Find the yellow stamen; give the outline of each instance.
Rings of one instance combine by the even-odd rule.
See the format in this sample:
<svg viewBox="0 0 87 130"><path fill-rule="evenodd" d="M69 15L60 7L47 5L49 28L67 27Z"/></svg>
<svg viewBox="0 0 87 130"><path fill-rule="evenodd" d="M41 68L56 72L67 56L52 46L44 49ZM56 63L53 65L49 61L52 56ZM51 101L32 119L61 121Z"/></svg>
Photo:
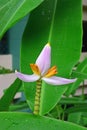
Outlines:
<svg viewBox="0 0 87 130"><path fill-rule="evenodd" d="M54 66L48 70L44 77L50 77L56 74L57 74L57 68L58 67Z"/></svg>
<svg viewBox="0 0 87 130"><path fill-rule="evenodd" d="M30 66L32 70L35 74L40 75L40 71L38 66L35 64L30 64Z"/></svg>

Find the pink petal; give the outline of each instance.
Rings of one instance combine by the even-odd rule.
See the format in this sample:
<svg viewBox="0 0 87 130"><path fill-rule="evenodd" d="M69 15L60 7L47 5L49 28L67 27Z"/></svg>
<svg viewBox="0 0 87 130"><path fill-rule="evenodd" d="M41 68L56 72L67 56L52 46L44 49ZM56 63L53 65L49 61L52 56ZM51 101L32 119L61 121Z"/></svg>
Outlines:
<svg viewBox="0 0 87 130"><path fill-rule="evenodd" d="M45 46L38 57L36 61L36 63L38 66L40 70L42 75L50 68L51 58L51 48L49 44L46 44Z"/></svg>
<svg viewBox="0 0 87 130"><path fill-rule="evenodd" d="M34 74L30 75L23 74L19 72L16 71L15 73L18 78L25 82L32 82L37 81L40 77L39 76Z"/></svg>
<svg viewBox="0 0 87 130"><path fill-rule="evenodd" d="M49 78L44 78L46 77L42 78L46 83L54 85L61 85L68 84L72 83L76 81L76 79L68 79L54 76L53 76Z"/></svg>

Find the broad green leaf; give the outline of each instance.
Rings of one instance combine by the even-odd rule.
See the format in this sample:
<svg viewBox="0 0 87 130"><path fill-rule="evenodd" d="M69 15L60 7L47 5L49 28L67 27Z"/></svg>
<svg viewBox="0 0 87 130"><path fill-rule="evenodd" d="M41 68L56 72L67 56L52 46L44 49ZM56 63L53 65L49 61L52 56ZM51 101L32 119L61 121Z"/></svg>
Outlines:
<svg viewBox="0 0 87 130"><path fill-rule="evenodd" d="M50 118L46 117L36 116L24 113L15 113L9 112L11 113L7 112L9 113L4 112L3 114L1 111L0 116L0 128L3 130L25 130L23 129L28 130L45 130L43 129L48 130L87 130L86 128L75 124L69 122L65 122L63 121Z"/></svg>
<svg viewBox="0 0 87 130"><path fill-rule="evenodd" d="M80 125L81 123L81 121L82 113L80 112L75 113L77 112L73 113L70 113L68 119L68 121L75 123Z"/></svg>
<svg viewBox="0 0 87 130"><path fill-rule="evenodd" d="M30 71L29 63L34 63L40 52L46 43L49 42L51 43L52 51L52 65L56 65L58 68L58 76L65 77L70 77L70 75L72 68L77 62L80 56L81 49L82 35L82 4L81 0L71 1L73 0L65 0L67 1L61 0L50 0L45 0L40 6L33 11L31 12L27 26L24 33L22 45L21 54L21 71L27 74L31 74L31 69ZM61 86L52 86L45 83L43 83L42 86L41 98L40 105L40 114L43 115L49 112L57 103L60 99L62 95L66 90L68 86L70 87L70 85ZM35 92L35 83L24 83L24 87L26 95L27 101L31 108L33 108L34 104Z"/></svg>
<svg viewBox="0 0 87 130"><path fill-rule="evenodd" d="M83 125L86 126L87 126L87 117L83 117L82 120L83 118Z"/></svg>
<svg viewBox="0 0 87 130"><path fill-rule="evenodd" d="M78 77L77 81L74 83L73 84L68 90L66 93L66 95L68 95L78 88L83 80L85 77L86 79L87 73L87 58L85 58L78 66L75 72L77 72L72 75L74 76L75 74L75 77L77 73L78 76L76 77ZM83 77L84 78L81 77L82 75ZM81 73L81 74L80 75L80 73Z"/></svg>
<svg viewBox="0 0 87 130"><path fill-rule="evenodd" d="M79 124L77 125L86 126L87 128L87 111L85 112L77 112L69 114L69 118L67 119L71 122Z"/></svg>
<svg viewBox="0 0 87 130"><path fill-rule="evenodd" d="M8 111L10 105L15 95L21 86L21 82L22 83L19 79L16 79L14 83L12 84L11 85L6 91L0 100L0 111Z"/></svg>
<svg viewBox="0 0 87 130"><path fill-rule="evenodd" d="M9 28L20 19L30 12L32 10L38 6L42 1L43 3L43 0L35 0L37 1L33 0L0 0L0 39L7 30Z"/></svg>

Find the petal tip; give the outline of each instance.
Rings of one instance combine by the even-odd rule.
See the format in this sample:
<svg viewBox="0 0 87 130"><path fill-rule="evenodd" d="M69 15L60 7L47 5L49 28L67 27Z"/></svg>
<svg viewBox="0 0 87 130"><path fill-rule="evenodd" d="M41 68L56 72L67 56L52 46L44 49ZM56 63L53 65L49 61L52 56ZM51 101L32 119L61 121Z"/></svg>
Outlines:
<svg viewBox="0 0 87 130"><path fill-rule="evenodd" d="M71 80L73 80L74 83L77 79L78 78L76 78Z"/></svg>
<svg viewBox="0 0 87 130"><path fill-rule="evenodd" d="M17 73L17 70L15 70L15 73Z"/></svg>
<svg viewBox="0 0 87 130"><path fill-rule="evenodd" d="M50 46L50 43L49 42L45 45Z"/></svg>

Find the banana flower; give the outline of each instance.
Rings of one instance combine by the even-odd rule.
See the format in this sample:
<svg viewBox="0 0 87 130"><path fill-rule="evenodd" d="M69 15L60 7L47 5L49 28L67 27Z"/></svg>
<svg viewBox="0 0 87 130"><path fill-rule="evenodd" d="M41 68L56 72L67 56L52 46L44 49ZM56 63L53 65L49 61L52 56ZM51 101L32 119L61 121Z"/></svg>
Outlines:
<svg viewBox="0 0 87 130"><path fill-rule="evenodd" d="M76 81L76 79L69 79L56 76L54 75L57 74L57 68L58 67L54 66L51 68L50 69L51 61L51 47L49 43L47 44L46 44L40 54L36 60L35 64L31 63L33 64L30 64L30 66L33 72L33 74L31 75L24 74L17 71L15 71L16 76L20 79L25 82L32 82L40 80L42 81L42 80L46 82L47 84L56 85L62 85L72 83Z"/></svg>

